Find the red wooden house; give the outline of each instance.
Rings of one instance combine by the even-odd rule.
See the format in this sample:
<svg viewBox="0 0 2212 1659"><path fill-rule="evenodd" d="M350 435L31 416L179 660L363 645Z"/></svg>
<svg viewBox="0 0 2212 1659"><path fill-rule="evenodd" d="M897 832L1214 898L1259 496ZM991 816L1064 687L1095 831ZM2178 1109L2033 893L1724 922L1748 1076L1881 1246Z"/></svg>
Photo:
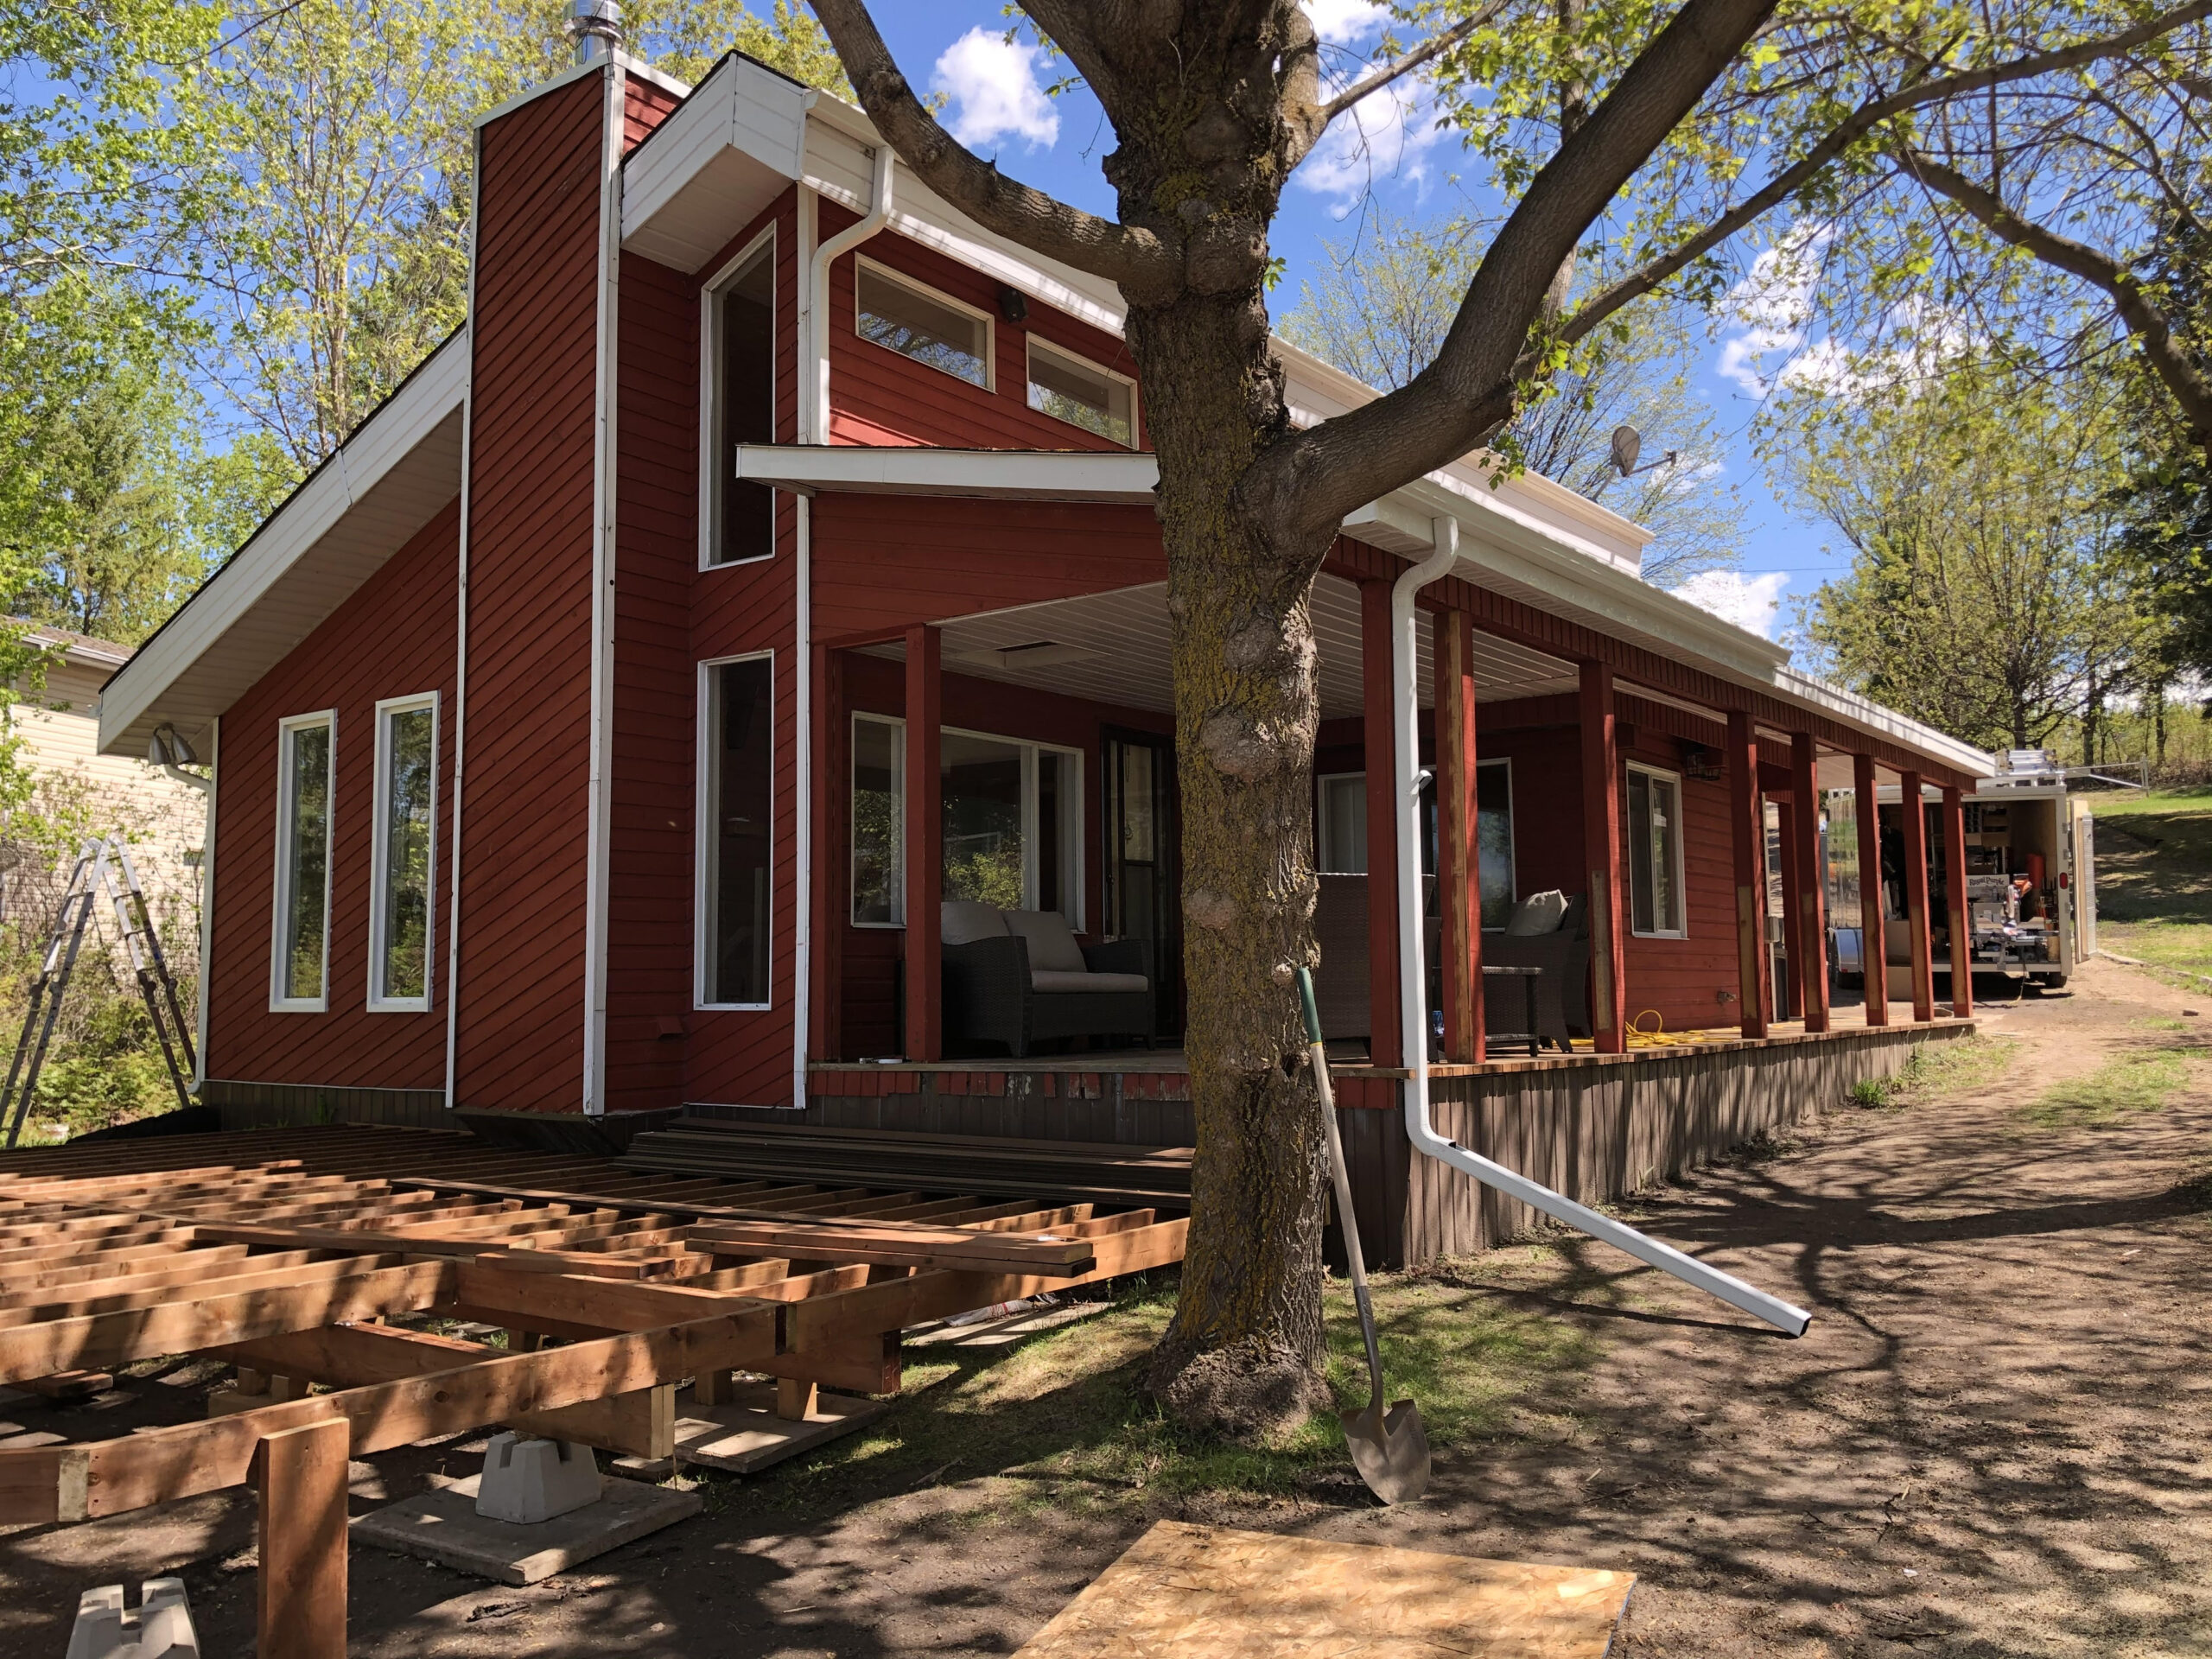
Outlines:
<svg viewBox="0 0 2212 1659"><path fill-rule="evenodd" d="M204 1096L233 1121L443 1121L453 1109L725 1122L733 1147L798 1123L880 1137L906 1134L1187 1145L1188 1084L1177 1068L1175 815L1163 562L1139 385L1112 286L1004 243L899 171L861 113L734 55L689 90L618 54L590 61L482 118L469 318L105 688L101 747L136 753L169 727L214 766L202 996ZM1422 596L1423 738L1434 766L1441 1116L1570 1193L1599 1197L1708 1153L1959 1027L1936 1021L1925 880L1904 881L1918 965L1916 1007L1827 1014L1816 804L1829 788L1956 790L1992 768L1980 753L1792 670L1788 653L1640 581L1637 527L1539 477L1491 483L1473 456L1353 514L1315 589L1324 717L1315 802L1337 1022L1349 1038L1343 1107L1384 1256L1459 1247L1508 1220L1460 1179L1411 1168L1392 1123L1400 1050L1389 755L1389 587L1453 522L1459 558ZM941 898L1060 918L1078 944L1141 941L1155 1050L1081 1040L1026 1057L969 1040L968 1012L942 1007ZM1518 900L1552 888L1581 896L1593 964L1573 988L1592 1040L1539 1058L1485 1057L1477 963ZM1316 419L1373 394L1285 344L1293 404ZM1724 1033L1732 1042L1649 1047L1630 1028ZM689 1128L637 1143L671 1159Z"/></svg>

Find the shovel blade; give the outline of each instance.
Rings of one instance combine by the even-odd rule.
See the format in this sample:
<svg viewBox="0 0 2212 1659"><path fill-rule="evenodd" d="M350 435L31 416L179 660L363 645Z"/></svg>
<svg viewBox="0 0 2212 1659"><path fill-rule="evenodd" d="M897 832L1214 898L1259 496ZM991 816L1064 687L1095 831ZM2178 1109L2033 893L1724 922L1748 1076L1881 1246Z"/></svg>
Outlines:
<svg viewBox="0 0 2212 1659"><path fill-rule="evenodd" d="M1351 1458L1364 1483L1387 1505L1417 1500L1425 1492L1431 1475L1431 1452L1416 1403L1408 1398L1392 1404L1386 1413L1376 1405L1340 1414Z"/></svg>

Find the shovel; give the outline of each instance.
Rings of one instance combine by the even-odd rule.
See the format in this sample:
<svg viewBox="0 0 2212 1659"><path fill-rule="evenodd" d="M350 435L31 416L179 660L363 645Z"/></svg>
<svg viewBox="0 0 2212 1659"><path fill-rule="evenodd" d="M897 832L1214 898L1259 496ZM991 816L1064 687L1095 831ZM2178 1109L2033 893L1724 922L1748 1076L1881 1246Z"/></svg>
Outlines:
<svg viewBox="0 0 2212 1659"><path fill-rule="evenodd" d="M1370 1402L1362 1409L1339 1414L1349 1450L1361 1478L1385 1504L1416 1500L1424 1493L1431 1476L1431 1452L1416 1402L1410 1399L1395 1402L1385 1413L1383 1381L1376 1331L1333 1100L1333 1094L1311 975L1302 967L1297 970L1313 1071L1322 1108L1339 1222L1365 1346L1371 1387Z"/></svg>

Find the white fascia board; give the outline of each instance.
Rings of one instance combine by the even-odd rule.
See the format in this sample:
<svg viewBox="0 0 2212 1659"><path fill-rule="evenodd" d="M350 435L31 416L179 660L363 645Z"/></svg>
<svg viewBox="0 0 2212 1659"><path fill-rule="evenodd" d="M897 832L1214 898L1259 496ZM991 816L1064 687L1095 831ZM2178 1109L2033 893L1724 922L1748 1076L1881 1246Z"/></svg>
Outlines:
<svg viewBox="0 0 2212 1659"><path fill-rule="evenodd" d="M468 390L471 357L464 330L452 336L327 460L106 683L100 696L99 750L111 753L165 713L157 706L189 677L222 670L194 699L194 720L215 714L263 674L366 578L363 567L391 556L435 514L457 488L459 413ZM367 509L344 556L346 573L325 591L315 590L314 567L318 549L357 509ZM280 626L253 628L251 613L282 582L296 588ZM418 454L442 436L451 438L452 455ZM237 640L242 626L257 637L249 650ZM390 482L398 493L388 500L378 486Z"/></svg>
<svg viewBox="0 0 2212 1659"><path fill-rule="evenodd" d="M1148 453L963 450L929 448L746 445L737 449L736 477L793 491L1089 502L1151 505L1158 480L1157 460Z"/></svg>
<svg viewBox="0 0 2212 1659"><path fill-rule="evenodd" d="M722 60L683 104L630 154L623 168L622 232L624 247L686 272L695 272L801 175L807 129L806 112L819 95L746 58L732 54Z"/></svg>
<svg viewBox="0 0 2212 1659"><path fill-rule="evenodd" d="M1781 696L1815 707L1840 723L1854 726L1937 760L1956 771L1980 778L1995 772L1996 756L1856 693L1850 692L1787 665L1777 671L1775 689Z"/></svg>

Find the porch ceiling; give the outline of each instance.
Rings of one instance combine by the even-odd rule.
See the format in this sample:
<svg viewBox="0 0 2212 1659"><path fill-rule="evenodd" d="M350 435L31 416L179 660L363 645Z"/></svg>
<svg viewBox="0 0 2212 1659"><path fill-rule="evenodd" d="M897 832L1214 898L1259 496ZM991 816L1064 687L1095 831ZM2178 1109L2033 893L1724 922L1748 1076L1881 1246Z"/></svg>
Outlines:
<svg viewBox="0 0 2212 1659"><path fill-rule="evenodd" d="M943 656L946 671L1135 709L1169 713L1173 706L1166 583L1159 583L958 619L943 626ZM1325 719L1357 716L1362 710L1360 603L1355 584L1325 575L1316 582L1312 609L1319 652L1321 711ZM1499 701L1574 690L1577 681L1573 664L1478 632L1474 642L1478 701ZM1419 635L1421 703L1432 702L1430 632L1424 626ZM904 646L896 643L868 648L868 654L903 660Z"/></svg>

